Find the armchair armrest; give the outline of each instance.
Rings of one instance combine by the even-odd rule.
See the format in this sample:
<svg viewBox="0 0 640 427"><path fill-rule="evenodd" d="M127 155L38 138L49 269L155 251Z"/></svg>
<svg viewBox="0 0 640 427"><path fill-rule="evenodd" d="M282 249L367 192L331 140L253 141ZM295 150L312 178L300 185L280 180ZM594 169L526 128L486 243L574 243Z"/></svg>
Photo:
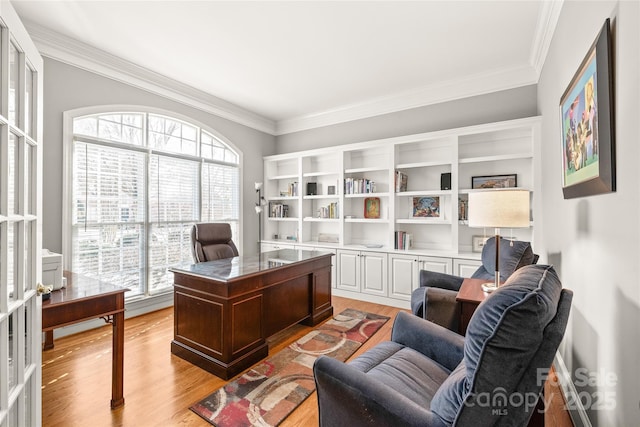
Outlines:
<svg viewBox="0 0 640 427"><path fill-rule="evenodd" d="M453 370L459 364L463 357L464 353L464 337L441 326L405 312L399 312L394 322L391 338L392 341L406 346L415 350L436 361L448 369Z"/></svg>
<svg viewBox="0 0 640 427"><path fill-rule="evenodd" d="M400 425L410 426L445 427L444 421L424 407L412 401L354 367L326 356L320 356L315 362L313 368L317 391L320 427Z"/></svg>
<svg viewBox="0 0 640 427"><path fill-rule="evenodd" d="M425 286L434 287L455 291L459 290L464 279L463 277L436 272L425 270L421 270L420 273L419 283L421 287Z"/></svg>

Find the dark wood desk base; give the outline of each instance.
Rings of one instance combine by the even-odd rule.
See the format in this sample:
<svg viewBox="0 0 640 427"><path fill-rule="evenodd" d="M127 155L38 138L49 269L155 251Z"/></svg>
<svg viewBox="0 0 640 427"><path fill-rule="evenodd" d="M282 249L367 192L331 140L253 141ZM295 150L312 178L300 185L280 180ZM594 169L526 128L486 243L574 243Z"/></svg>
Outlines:
<svg viewBox="0 0 640 427"><path fill-rule="evenodd" d="M174 271L174 339L171 344L172 353L224 379L229 379L268 356L267 338L297 323L314 326L332 315L331 294L331 254L257 273L229 281L219 281L211 278Z"/></svg>

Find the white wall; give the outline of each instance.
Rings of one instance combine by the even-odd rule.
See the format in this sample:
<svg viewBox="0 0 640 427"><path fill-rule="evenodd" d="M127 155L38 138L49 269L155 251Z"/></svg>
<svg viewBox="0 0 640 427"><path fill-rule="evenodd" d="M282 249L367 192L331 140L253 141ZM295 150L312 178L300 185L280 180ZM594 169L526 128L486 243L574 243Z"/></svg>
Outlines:
<svg viewBox="0 0 640 427"><path fill-rule="evenodd" d="M44 88L44 149L43 246L55 252L62 252L62 227L63 150L62 131L63 127L62 112L78 108L101 105L137 105L158 108L184 115L209 126L224 136L243 152L244 165L242 173L243 210L244 214L243 243L245 254L255 253L257 249L258 222L254 210L255 197L254 182L263 180L263 156L273 154L275 149L275 137L233 122L137 88L61 62L45 57Z"/></svg>
<svg viewBox="0 0 640 427"><path fill-rule="evenodd" d="M543 117L542 136L543 184L542 245L535 249L556 266L564 285L575 292L568 330L560 352L569 372L573 375L582 401L601 405L599 410L587 408L590 423L595 426L631 426L640 424L640 245L640 175L639 171L640 105L640 9L637 1L604 2L588 1L565 1L558 24L538 85L538 108ZM560 130L559 101L565 89L607 17L612 18L615 70L615 119L617 175L617 192L608 194L568 200L564 200L561 187ZM598 384L580 386L584 381L581 369L597 374Z"/></svg>
<svg viewBox="0 0 640 427"><path fill-rule="evenodd" d="M277 153L284 153L391 137L421 133L533 116L537 115L536 86L532 85L423 107L407 110L325 127L283 135L277 137Z"/></svg>

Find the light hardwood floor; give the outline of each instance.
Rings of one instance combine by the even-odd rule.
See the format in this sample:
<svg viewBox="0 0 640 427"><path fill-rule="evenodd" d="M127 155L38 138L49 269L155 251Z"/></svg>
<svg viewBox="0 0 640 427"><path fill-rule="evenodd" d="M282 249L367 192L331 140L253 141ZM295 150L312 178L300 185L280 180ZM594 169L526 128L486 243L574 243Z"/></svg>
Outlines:
<svg viewBox="0 0 640 427"><path fill-rule="evenodd" d="M171 354L170 343L173 337L173 307L127 320L125 326L124 406L112 411L109 406L111 395L111 327L107 326L56 340L54 349L43 352L42 390L44 426L137 426L206 426L210 425L187 408L223 385L225 381ZM393 320L400 309L337 297L333 297L334 314L339 313L347 307L389 316L390 320L356 352L355 356L382 341L389 339ZM315 392L282 423L282 427L318 425L317 402ZM269 339L269 355L274 354L311 330L310 327L297 325Z"/></svg>

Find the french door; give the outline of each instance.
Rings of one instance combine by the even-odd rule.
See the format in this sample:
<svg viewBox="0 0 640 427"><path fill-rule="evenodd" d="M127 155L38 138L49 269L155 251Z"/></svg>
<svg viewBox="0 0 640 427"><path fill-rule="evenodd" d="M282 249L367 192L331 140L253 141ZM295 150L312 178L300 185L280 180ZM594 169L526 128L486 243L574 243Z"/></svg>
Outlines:
<svg viewBox="0 0 640 427"><path fill-rule="evenodd" d="M41 197L42 167L42 102L43 62L14 9L7 0L0 0L0 427L41 426L41 297L36 294L37 283L41 280L42 204Z"/></svg>

